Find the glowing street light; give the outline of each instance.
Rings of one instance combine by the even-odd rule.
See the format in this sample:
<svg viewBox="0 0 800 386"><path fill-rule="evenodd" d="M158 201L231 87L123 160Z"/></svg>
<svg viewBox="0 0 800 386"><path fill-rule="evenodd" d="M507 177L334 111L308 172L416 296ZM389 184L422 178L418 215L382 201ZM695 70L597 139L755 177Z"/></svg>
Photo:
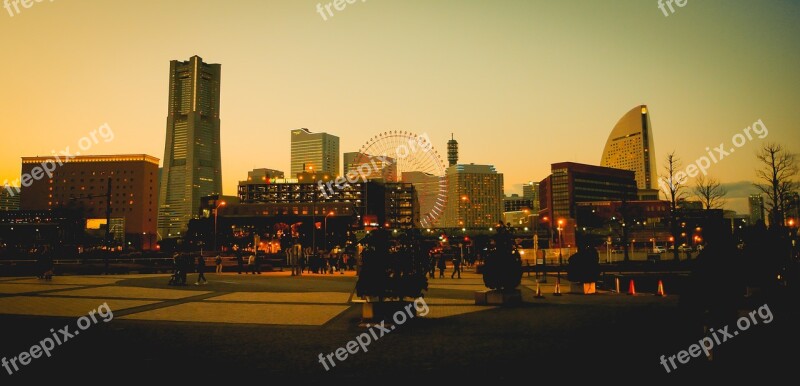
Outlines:
<svg viewBox="0 0 800 386"><path fill-rule="evenodd" d="M327 242L327 218L332 215L334 215L334 213L335 212L331 211L327 213L324 219L324 230L325 234L324 235L324 239L325 249L327 250L328 247Z"/></svg>
<svg viewBox="0 0 800 386"><path fill-rule="evenodd" d="M214 249L213 249L216 253L217 249L217 226L218 212L219 208L225 206L227 202L223 201L221 201L215 206L214 213L214 241L213 245Z"/></svg>

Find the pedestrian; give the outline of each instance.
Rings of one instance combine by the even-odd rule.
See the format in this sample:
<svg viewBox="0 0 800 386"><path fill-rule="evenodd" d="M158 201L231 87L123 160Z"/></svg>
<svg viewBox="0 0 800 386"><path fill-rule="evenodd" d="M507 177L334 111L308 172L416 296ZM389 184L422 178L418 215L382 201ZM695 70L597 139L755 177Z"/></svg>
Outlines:
<svg viewBox="0 0 800 386"><path fill-rule="evenodd" d="M299 276L302 274L301 267L301 260L303 257L303 249L301 244L298 242L292 246L290 256L291 254L292 276Z"/></svg>
<svg viewBox="0 0 800 386"><path fill-rule="evenodd" d="M443 253L438 258L439 278L444 278L444 272L446 268L446 261Z"/></svg>
<svg viewBox="0 0 800 386"><path fill-rule="evenodd" d="M451 280L457 273L460 280L461 266L461 257L460 255L457 251L453 258L453 262L454 270L451 275Z"/></svg>
<svg viewBox="0 0 800 386"><path fill-rule="evenodd" d="M431 252L429 252L429 256L430 266L429 275L432 280L435 276L436 269L437 265L437 260L435 255Z"/></svg>
<svg viewBox="0 0 800 386"><path fill-rule="evenodd" d="M244 263L241 251L237 251L236 253L236 257L238 272L238 274L242 274L244 267Z"/></svg>
<svg viewBox="0 0 800 386"><path fill-rule="evenodd" d="M262 255L258 253L258 251L257 250L255 255L254 262L254 268L257 274L260 275L261 273L260 264L262 257Z"/></svg>
<svg viewBox="0 0 800 386"><path fill-rule="evenodd" d="M255 256L254 254L250 254L248 258L248 262L247 269L248 273L253 274L255 274Z"/></svg>
<svg viewBox="0 0 800 386"><path fill-rule="evenodd" d="M223 261L220 255L218 254L215 261L216 265L216 272L214 272L218 274L222 273L222 269L223 265L222 266Z"/></svg>
<svg viewBox="0 0 800 386"><path fill-rule="evenodd" d="M178 285L183 286L187 286L187 276L189 268L191 264L191 258L188 253L181 253L178 260L179 266L178 264L179 276Z"/></svg>
<svg viewBox="0 0 800 386"><path fill-rule="evenodd" d="M205 270L205 261L202 255L200 255L197 259L197 268L198 276L196 282L193 284L198 285L199 285L201 279L203 282L203 284L207 284L207 279L206 279L204 274Z"/></svg>

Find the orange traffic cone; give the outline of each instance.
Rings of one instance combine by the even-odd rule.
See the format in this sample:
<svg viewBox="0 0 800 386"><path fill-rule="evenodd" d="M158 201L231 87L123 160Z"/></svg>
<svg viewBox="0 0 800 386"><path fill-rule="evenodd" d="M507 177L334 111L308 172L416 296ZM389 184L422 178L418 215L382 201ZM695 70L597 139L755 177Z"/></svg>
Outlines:
<svg viewBox="0 0 800 386"><path fill-rule="evenodd" d="M557 277L557 280L555 284L553 296L561 296L560 283L560 277Z"/></svg>
<svg viewBox="0 0 800 386"><path fill-rule="evenodd" d="M619 277L616 277L615 280L615 291L618 295L620 292L620 282Z"/></svg>
<svg viewBox="0 0 800 386"><path fill-rule="evenodd" d="M656 295L661 297L665 296L662 280L659 280L658 282L657 293Z"/></svg>
<svg viewBox="0 0 800 386"><path fill-rule="evenodd" d="M544 297L541 292L541 289L539 283L537 283L536 292L535 298L544 298Z"/></svg>
<svg viewBox="0 0 800 386"><path fill-rule="evenodd" d="M628 295L636 295L634 281L632 278L629 283L629 286Z"/></svg>

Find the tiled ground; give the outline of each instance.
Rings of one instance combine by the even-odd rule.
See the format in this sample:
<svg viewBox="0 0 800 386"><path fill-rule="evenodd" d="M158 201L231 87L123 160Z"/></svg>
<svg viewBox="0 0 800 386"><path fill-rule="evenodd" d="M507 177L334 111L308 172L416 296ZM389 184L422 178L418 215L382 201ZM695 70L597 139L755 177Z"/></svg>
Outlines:
<svg viewBox="0 0 800 386"><path fill-rule="evenodd" d="M321 326L349 309L362 307L360 303L350 303L353 286L339 286L332 292L330 280L319 280L327 277L356 282L351 272L344 275L305 275L301 277L290 277L288 272L278 272L267 275L208 274L210 285L181 287L167 287L163 279L170 275L70 276L54 277L52 281L44 281L34 278L0 278L0 314L48 316L80 316L106 302L112 310L120 313L119 318L131 320L280 325ZM430 310L425 318L441 318L489 310L496 307L475 306L473 292L485 289L481 277L465 271L460 279L430 279L429 290L425 298Z"/></svg>

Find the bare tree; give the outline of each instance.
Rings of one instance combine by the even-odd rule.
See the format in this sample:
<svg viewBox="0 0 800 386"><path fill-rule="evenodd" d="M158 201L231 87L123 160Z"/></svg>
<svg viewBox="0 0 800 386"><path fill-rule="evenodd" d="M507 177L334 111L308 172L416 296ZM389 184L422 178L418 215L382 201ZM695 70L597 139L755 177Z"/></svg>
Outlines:
<svg viewBox="0 0 800 386"><path fill-rule="evenodd" d="M797 156L780 144L774 143L768 143L757 152L756 157L761 163L761 168L756 170L759 182L753 185L767 196L766 204L770 217L770 228L779 228L783 226L784 216L786 212L786 195L797 187L797 183L794 179L798 173Z"/></svg>
<svg viewBox="0 0 800 386"><path fill-rule="evenodd" d="M674 151L667 155L665 169L666 174L661 176L661 180L666 181L664 192L670 207L670 228L673 239L677 241L679 233L679 203L684 199L686 194L684 190L688 176L685 171L680 171L681 165L680 159L676 156ZM673 248L673 256L675 261L679 261L679 252L678 248Z"/></svg>
<svg viewBox="0 0 800 386"><path fill-rule="evenodd" d="M707 209L720 209L724 204L724 197L727 193L726 189L722 187L719 181L712 177L707 178L703 175L700 175L695 179L696 185L693 189L694 194L696 195Z"/></svg>

